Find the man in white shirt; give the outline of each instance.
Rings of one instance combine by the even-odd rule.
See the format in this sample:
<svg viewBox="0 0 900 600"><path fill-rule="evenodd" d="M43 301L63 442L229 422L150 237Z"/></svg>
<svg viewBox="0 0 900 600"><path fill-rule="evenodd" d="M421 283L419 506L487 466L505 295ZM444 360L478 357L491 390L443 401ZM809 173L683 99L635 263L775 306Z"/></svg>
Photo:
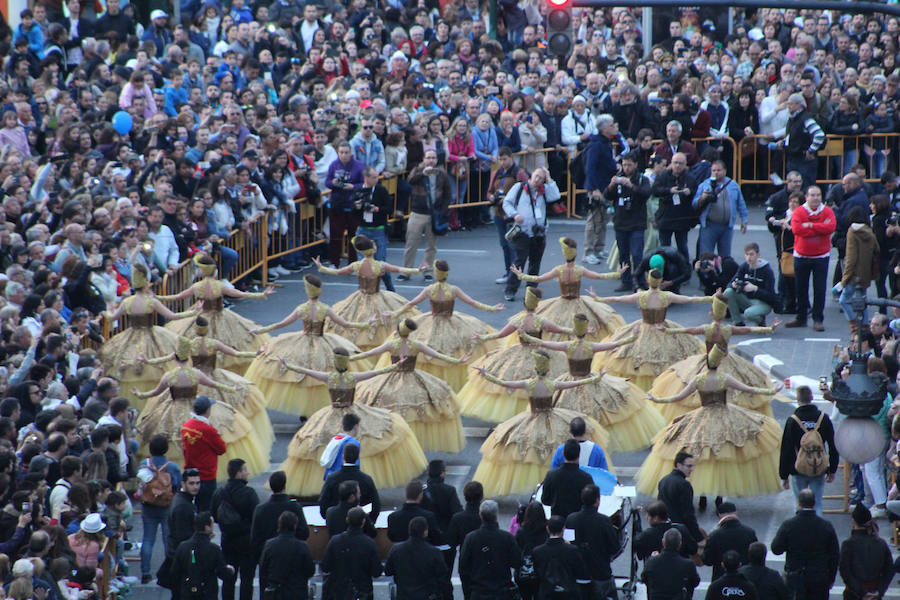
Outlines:
<svg viewBox="0 0 900 600"><path fill-rule="evenodd" d="M117 425L121 428L123 433L116 448L119 455L120 472L124 474L127 470L129 460L128 453L128 446L131 441L127 439L130 402L124 398L116 398L109 403L109 412L98 420L98 426L105 425ZM137 450L137 443L131 443L133 452Z"/></svg>
<svg viewBox="0 0 900 600"><path fill-rule="evenodd" d="M164 214L161 207L157 205L151 208L147 218L148 228L148 234L153 241L153 262L160 271L168 271L173 272L179 263L179 249L174 235L170 228L163 224Z"/></svg>
<svg viewBox="0 0 900 600"><path fill-rule="evenodd" d="M61 476L51 491L49 501L52 519L59 519L67 499L69 490L72 484L81 481L82 463L80 458L72 456L64 456L60 463L60 472Z"/></svg>
<svg viewBox="0 0 900 600"><path fill-rule="evenodd" d="M574 153L579 145L585 146L591 136L597 133L596 127L593 119L590 113L586 108L586 101L583 96L578 95L573 98L571 108L562 120L561 125L561 135L562 143L568 147L570 153Z"/></svg>
<svg viewBox="0 0 900 600"><path fill-rule="evenodd" d="M307 53L313 45L313 38L316 31L320 28L319 23L317 18L318 14L318 10L315 3L308 3L304 8L304 19L300 27L301 38L302 38L304 49Z"/></svg>

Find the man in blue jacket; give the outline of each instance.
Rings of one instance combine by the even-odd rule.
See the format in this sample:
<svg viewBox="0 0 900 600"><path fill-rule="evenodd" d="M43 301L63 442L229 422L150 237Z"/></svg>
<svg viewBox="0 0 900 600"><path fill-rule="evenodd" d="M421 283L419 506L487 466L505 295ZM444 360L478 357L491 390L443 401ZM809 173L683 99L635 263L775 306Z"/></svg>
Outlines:
<svg viewBox="0 0 900 600"><path fill-rule="evenodd" d="M711 165L711 179L700 182L692 203L693 208L700 213L699 253L706 252L714 252L721 256L731 256L731 247L734 225L739 215L741 222L741 232L746 234L748 214L740 188L734 180L726 176L726 169L724 161L718 160Z"/></svg>
<svg viewBox="0 0 900 600"><path fill-rule="evenodd" d="M606 256L604 249L608 217L603 192L609 185L614 175L618 172L617 154L612 142L618 141L621 145L618 149L621 153L628 152L628 146L620 135L618 125L610 114L603 114L597 117L596 124L599 133L590 136L584 159L585 169L585 188L589 192L588 211L585 227L584 262L591 264L599 264Z"/></svg>
<svg viewBox="0 0 900 600"><path fill-rule="evenodd" d="M728 302L730 314L735 325L742 326L746 323L758 326L764 325L765 317L779 303L779 298L775 290L775 279L774 272L769 264L759 256L759 247L757 243L751 242L744 247L746 262L741 265L725 292Z"/></svg>

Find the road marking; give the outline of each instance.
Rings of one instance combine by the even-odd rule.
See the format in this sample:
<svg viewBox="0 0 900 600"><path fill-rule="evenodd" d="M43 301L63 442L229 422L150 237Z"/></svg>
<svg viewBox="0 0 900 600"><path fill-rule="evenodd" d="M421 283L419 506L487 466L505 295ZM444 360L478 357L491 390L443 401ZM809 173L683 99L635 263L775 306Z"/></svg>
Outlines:
<svg viewBox="0 0 900 600"><path fill-rule="evenodd" d="M758 354L753 357L753 364L762 370L767 374L771 374L771 370L776 366L784 364L782 361L769 354Z"/></svg>
<svg viewBox="0 0 900 600"><path fill-rule="evenodd" d="M808 338L804 338L804 342L825 342L836 343L842 340L839 338Z"/></svg>
<svg viewBox="0 0 900 600"><path fill-rule="evenodd" d="M486 255L490 253L486 250L457 249L450 249L440 248L440 254L456 254L479 255ZM387 252L397 252L395 253L405 252L405 248L401 247L388 247Z"/></svg>

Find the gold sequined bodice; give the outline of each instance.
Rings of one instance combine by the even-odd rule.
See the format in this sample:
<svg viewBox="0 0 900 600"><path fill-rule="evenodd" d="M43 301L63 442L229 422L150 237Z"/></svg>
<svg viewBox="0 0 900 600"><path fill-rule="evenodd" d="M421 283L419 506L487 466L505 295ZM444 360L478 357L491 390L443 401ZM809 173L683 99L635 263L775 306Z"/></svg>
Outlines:
<svg viewBox="0 0 900 600"><path fill-rule="evenodd" d="M169 389L172 400L175 401L183 400L188 401L193 401L197 395L198 386L195 384L189 384L180 385L172 384Z"/></svg>
<svg viewBox="0 0 900 600"><path fill-rule="evenodd" d="M345 408L351 406L354 402L355 388L329 388L329 393L331 400L331 406L334 408Z"/></svg>
<svg viewBox="0 0 900 600"><path fill-rule="evenodd" d="M308 335L319 336L323 336L325 322L322 320L316 320L310 317L306 317L302 319L304 333Z"/></svg>
<svg viewBox="0 0 900 600"><path fill-rule="evenodd" d="M192 356L192 362L193 366L205 374L209 375L216 369L216 354L214 352L207 355L196 355Z"/></svg>
<svg viewBox="0 0 900 600"><path fill-rule="evenodd" d="M702 390L698 390L701 406L726 405L727 388L723 388L723 389L707 391Z"/></svg>
<svg viewBox="0 0 900 600"><path fill-rule="evenodd" d="M581 280L577 279L573 281L564 281L560 278L559 283L561 297L565 299L575 299L580 296Z"/></svg>
<svg viewBox="0 0 900 600"><path fill-rule="evenodd" d="M663 323L666 318L666 307L656 308L641 307L641 310L643 322L652 325Z"/></svg>
<svg viewBox="0 0 900 600"><path fill-rule="evenodd" d="M129 315L129 327L136 328L149 328L155 325L156 320L155 317L155 313L148 313L144 314Z"/></svg>
<svg viewBox="0 0 900 600"><path fill-rule="evenodd" d="M415 370L417 359L417 354L410 354L404 362L398 366L397 371L400 372L411 372ZM396 354L391 354L391 364L397 364L400 360L401 356Z"/></svg>
<svg viewBox="0 0 900 600"><path fill-rule="evenodd" d="M203 311L207 311L222 312L224 309L224 300L223 296L219 296L214 298L203 298L201 301L201 306Z"/></svg>
<svg viewBox="0 0 900 600"><path fill-rule="evenodd" d="M359 289L363 294L375 294L379 292L380 286L380 276L372 274L366 275L358 273Z"/></svg>
<svg viewBox="0 0 900 600"><path fill-rule="evenodd" d="M451 316L454 310L455 298L451 297L446 299L431 299L430 303L432 316Z"/></svg>
<svg viewBox="0 0 900 600"><path fill-rule="evenodd" d="M719 325L715 324L708 325L705 330L705 342L707 354L715 345L718 345L720 349L727 353L728 349L728 343L731 333L730 327L722 325Z"/></svg>
<svg viewBox="0 0 900 600"><path fill-rule="evenodd" d="M578 378L584 378L589 376L591 372L591 366L593 358L591 355L585 358L579 358L569 357L568 360L569 372L571 376Z"/></svg>

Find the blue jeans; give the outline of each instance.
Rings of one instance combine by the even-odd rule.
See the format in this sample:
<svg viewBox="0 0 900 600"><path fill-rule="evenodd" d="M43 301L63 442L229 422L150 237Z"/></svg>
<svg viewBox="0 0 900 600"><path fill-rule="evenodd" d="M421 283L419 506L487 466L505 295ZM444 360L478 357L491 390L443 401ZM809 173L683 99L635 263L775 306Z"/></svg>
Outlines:
<svg viewBox="0 0 900 600"><path fill-rule="evenodd" d="M850 321L856 321L857 316L852 306L852 300L857 288L855 285L849 284L842 290L839 298L839 302L849 322ZM869 319L867 307L863 311L863 322L868 323ZM867 291L863 290L863 296L865 297Z"/></svg>
<svg viewBox="0 0 900 600"><path fill-rule="evenodd" d="M509 272L509 269L514 260L514 256L512 248L506 239L505 234L507 230L506 219L493 214L493 221L496 227L504 259L504 271L508 276Z"/></svg>
<svg viewBox="0 0 900 600"><path fill-rule="evenodd" d="M356 235L364 235L373 241L376 245L374 259L380 261L385 261L387 256L386 252L388 243L387 232L385 227L368 227L361 225L358 229ZM381 278L387 291L395 291L390 273L384 272Z"/></svg>
<svg viewBox="0 0 900 600"><path fill-rule="evenodd" d="M644 237L644 230L631 231L615 230L616 242L619 252L619 262L622 263L630 262L630 268L621 275L622 284L628 286L632 286L632 273L641 263L643 255Z"/></svg>
<svg viewBox="0 0 900 600"><path fill-rule="evenodd" d="M814 322L823 322L828 273L829 257L817 258L808 258L795 256L794 260L797 298L797 322L806 323L810 307L809 296L809 288L810 276L813 281L813 303L811 316Z"/></svg>
<svg viewBox="0 0 900 600"><path fill-rule="evenodd" d="M707 222L707 225L701 227L699 233L699 245L698 249L699 253L708 252L712 252L720 256L730 256L732 243L733 231L733 227L726 224L716 224Z"/></svg>
<svg viewBox="0 0 900 600"><path fill-rule="evenodd" d="M823 499L825 475L821 475L816 477L811 477L795 474L790 476L790 481L792 490L796 499L799 495L800 491L807 488L813 492L815 497L815 511L817 515L822 516L822 503Z"/></svg>
<svg viewBox="0 0 900 600"><path fill-rule="evenodd" d="M166 546L169 533L168 526L169 507L160 507L144 504L142 508L142 537L140 554L141 562L141 575L149 575L151 572L151 563L155 541L156 540L157 528L161 528L162 544L164 548Z"/></svg>
<svg viewBox="0 0 900 600"><path fill-rule="evenodd" d="M239 256L238 252L226 246L222 245L219 248L222 260L222 269L220 275L220 279L227 279L232 269L237 262Z"/></svg>

